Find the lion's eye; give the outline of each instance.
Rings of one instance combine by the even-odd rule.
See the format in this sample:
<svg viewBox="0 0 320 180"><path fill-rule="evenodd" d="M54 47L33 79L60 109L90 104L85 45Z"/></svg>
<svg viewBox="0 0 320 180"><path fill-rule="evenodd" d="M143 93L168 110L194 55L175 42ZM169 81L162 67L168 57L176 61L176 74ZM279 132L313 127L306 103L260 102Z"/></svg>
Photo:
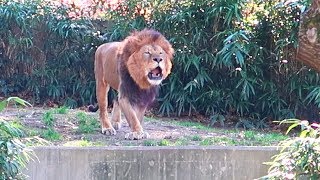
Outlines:
<svg viewBox="0 0 320 180"><path fill-rule="evenodd" d="M162 50L159 54L163 54Z"/></svg>
<svg viewBox="0 0 320 180"><path fill-rule="evenodd" d="M152 54L148 51L146 52L145 53L145 54L150 55Z"/></svg>

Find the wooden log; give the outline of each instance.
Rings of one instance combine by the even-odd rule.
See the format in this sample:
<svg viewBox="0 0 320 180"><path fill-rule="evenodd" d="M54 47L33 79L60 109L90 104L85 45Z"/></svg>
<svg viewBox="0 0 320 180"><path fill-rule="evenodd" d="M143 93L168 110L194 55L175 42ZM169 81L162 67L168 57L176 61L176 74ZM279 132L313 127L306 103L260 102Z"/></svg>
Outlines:
<svg viewBox="0 0 320 180"><path fill-rule="evenodd" d="M319 39L320 33L320 0L313 0L311 5L309 9L303 14L302 15L300 24L299 35L299 42L297 52L297 60L305 64L311 68L319 72L320 72L320 43Z"/></svg>

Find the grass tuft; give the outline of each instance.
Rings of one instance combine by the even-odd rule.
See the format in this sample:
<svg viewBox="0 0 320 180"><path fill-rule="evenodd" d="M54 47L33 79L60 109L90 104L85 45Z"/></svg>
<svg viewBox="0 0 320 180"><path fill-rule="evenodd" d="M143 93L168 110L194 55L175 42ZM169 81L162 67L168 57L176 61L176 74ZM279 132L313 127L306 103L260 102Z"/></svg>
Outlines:
<svg viewBox="0 0 320 180"><path fill-rule="evenodd" d="M155 140L149 139L151 140L144 140L143 142L143 146L157 146L157 141Z"/></svg>
<svg viewBox="0 0 320 180"><path fill-rule="evenodd" d="M101 142L93 142L86 140L76 140L72 141L69 141L63 144L63 146L72 147L83 147L98 146L103 146L105 145Z"/></svg>
<svg viewBox="0 0 320 180"><path fill-rule="evenodd" d="M201 136L197 135L193 135L191 138L192 141L202 141L203 138Z"/></svg>
<svg viewBox="0 0 320 180"><path fill-rule="evenodd" d="M45 130L44 130L41 135L44 139L51 141L57 141L62 139L62 137L60 133L56 131L52 128L50 128Z"/></svg>
<svg viewBox="0 0 320 180"><path fill-rule="evenodd" d="M99 123L97 119L91 116L88 116L86 113L82 112L78 112L76 115L79 124L78 131L80 133L93 133L98 127L99 129Z"/></svg>
<svg viewBox="0 0 320 180"><path fill-rule="evenodd" d="M69 109L67 106L62 106L60 107L55 109L54 112L58 114L67 114Z"/></svg>
<svg viewBox="0 0 320 180"><path fill-rule="evenodd" d="M49 128L53 127L54 123L55 120L51 111L48 111L44 113L42 117L42 120L45 125Z"/></svg>

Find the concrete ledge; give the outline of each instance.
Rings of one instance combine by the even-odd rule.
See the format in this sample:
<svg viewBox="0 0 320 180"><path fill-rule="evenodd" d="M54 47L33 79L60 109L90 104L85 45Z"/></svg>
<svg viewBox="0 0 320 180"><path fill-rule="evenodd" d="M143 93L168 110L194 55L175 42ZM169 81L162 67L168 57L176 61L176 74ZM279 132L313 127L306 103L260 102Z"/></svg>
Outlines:
<svg viewBox="0 0 320 180"><path fill-rule="evenodd" d="M33 180L132 180L222 180L248 180L260 177L266 175L268 167L262 164L270 160L271 156L277 153L276 147L224 147L200 146L192 147L188 146L186 147L97 147L81 148L59 147L36 147L34 150L39 160L31 161L25 173Z"/></svg>

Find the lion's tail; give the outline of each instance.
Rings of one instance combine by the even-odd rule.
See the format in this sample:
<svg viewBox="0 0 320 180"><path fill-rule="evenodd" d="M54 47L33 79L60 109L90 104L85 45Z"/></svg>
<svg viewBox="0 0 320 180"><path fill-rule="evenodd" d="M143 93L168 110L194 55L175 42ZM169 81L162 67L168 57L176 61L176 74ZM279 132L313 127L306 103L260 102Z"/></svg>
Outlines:
<svg viewBox="0 0 320 180"><path fill-rule="evenodd" d="M96 112L99 108L99 106L98 105L94 106L95 105L89 105L88 108L87 108L89 112Z"/></svg>

